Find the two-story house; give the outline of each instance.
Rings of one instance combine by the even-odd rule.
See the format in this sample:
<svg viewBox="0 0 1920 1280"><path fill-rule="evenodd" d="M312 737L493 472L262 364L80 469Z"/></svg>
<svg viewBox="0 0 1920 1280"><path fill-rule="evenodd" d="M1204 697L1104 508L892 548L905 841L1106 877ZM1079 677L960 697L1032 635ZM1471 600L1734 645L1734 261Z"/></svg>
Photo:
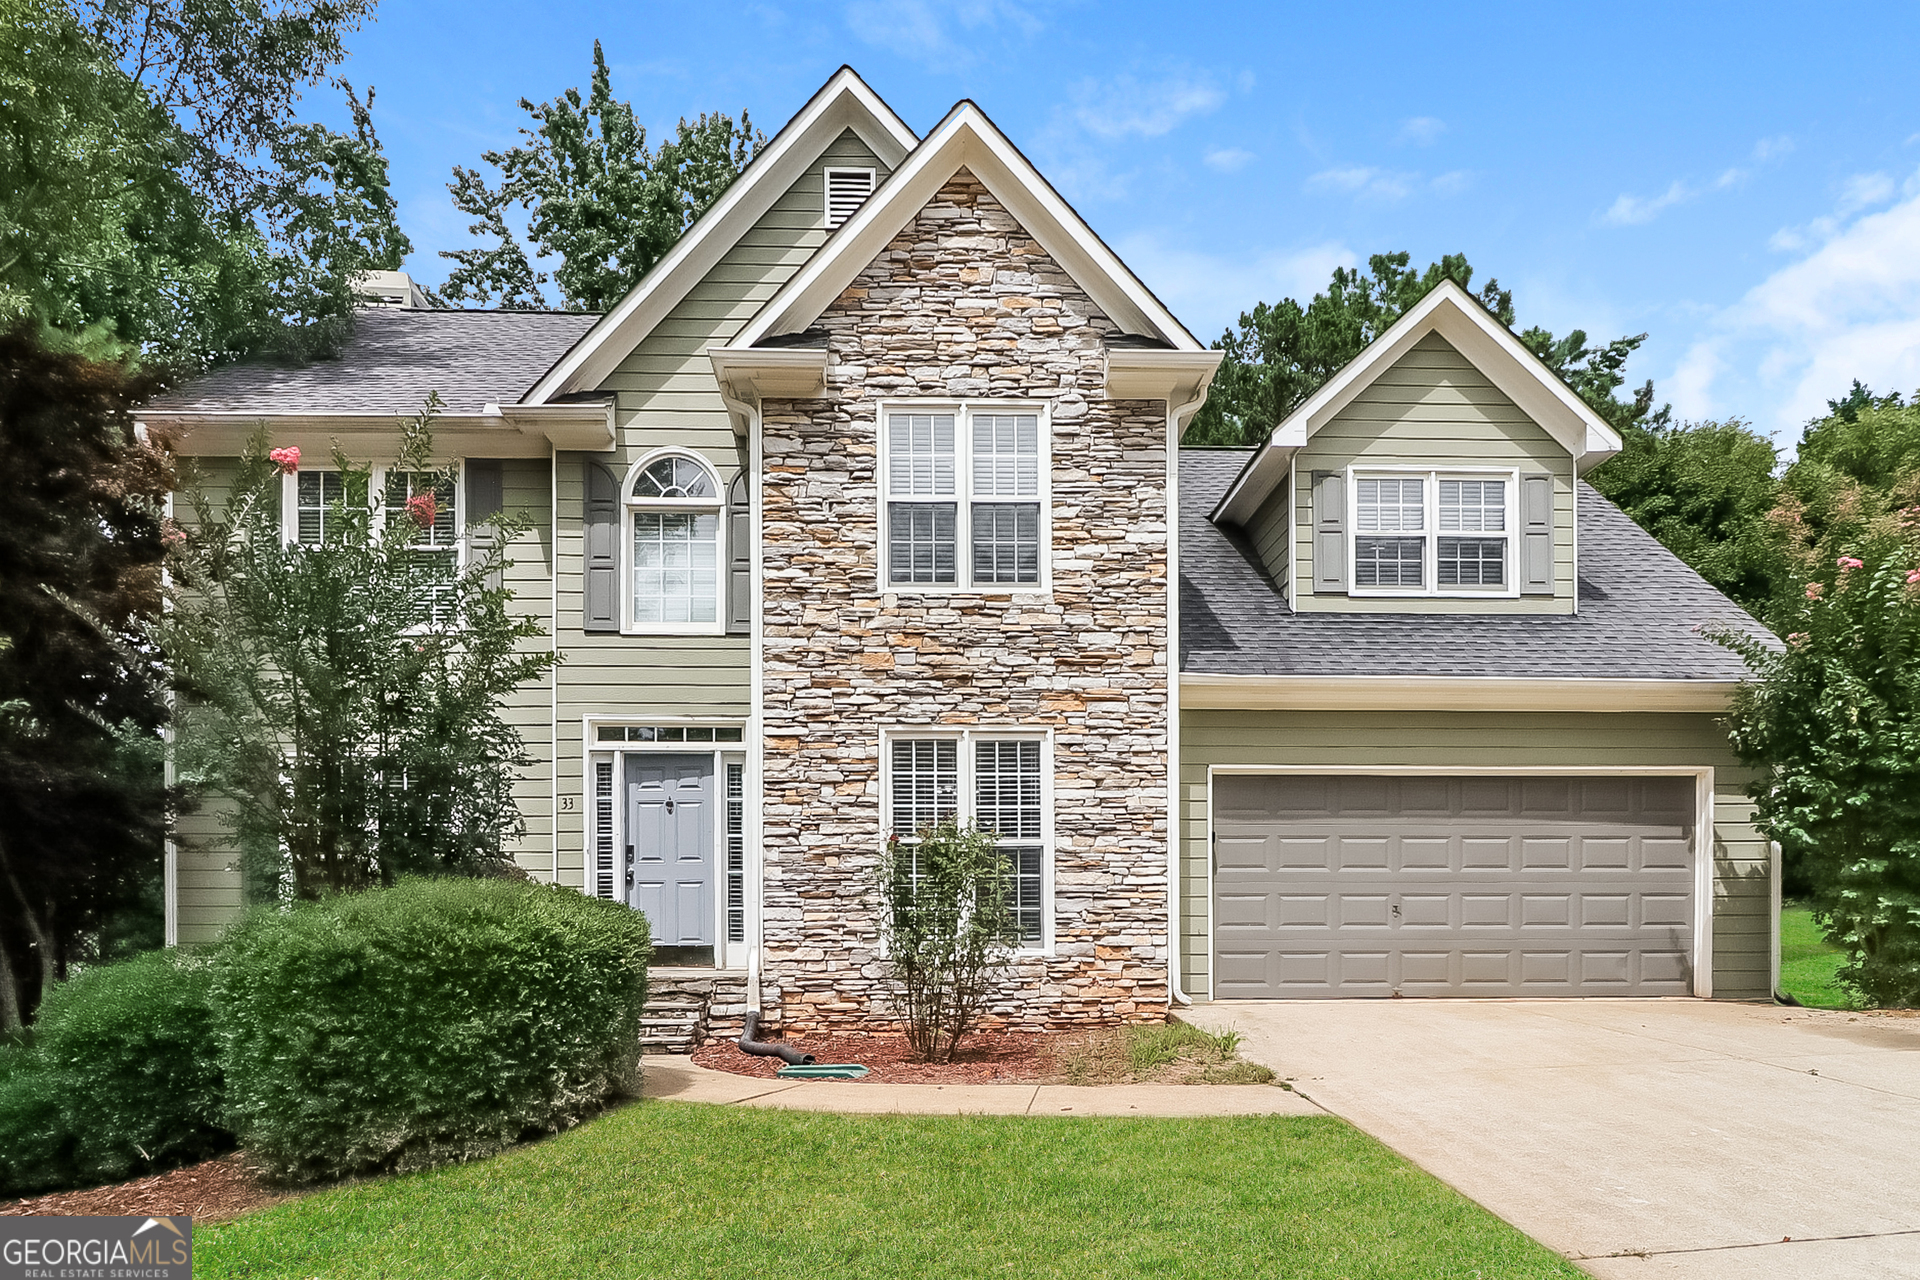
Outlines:
<svg viewBox="0 0 1920 1280"><path fill-rule="evenodd" d="M564 659L510 708L538 763L521 784L527 871L646 911L665 967L722 976L793 1031L885 1022L870 869L886 839L950 814L994 831L1015 874L1020 938L1005 1019L1025 1027L1152 1019L1190 997L1473 992L1767 994L1768 863L1747 826L1724 737L1712 723L1739 665L1691 628L1743 616L1586 488L1578 474L1619 447L1610 430L1462 293L1438 290L1253 453L1178 449L1217 364L972 102L919 138L848 68L803 108L663 260L608 314L365 310L339 359L299 368L222 369L147 407L213 487L258 425L309 460L284 486L286 537L312 537L326 516L331 447L379 465L395 457L395 419L442 395L435 445L461 468L453 521L434 544L461 556L466 523L507 505L530 517L507 579ZM168 858L169 937L209 939L242 905L235 860L211 812L183 822Z"/></svg>

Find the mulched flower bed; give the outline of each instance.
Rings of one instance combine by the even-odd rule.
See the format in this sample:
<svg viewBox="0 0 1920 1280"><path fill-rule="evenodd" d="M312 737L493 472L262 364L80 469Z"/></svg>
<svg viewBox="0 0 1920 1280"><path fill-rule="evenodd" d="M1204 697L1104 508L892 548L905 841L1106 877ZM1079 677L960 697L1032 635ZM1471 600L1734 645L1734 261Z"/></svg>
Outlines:
<svg viewBox="0 0 1920 1280"><path fill-rule="evenodd" d="M47 1194L33 1198L0 1202L0 1215L126 1215L191 1216L197 1221L225 1219L290 1198L287 1191L270 1187L242 1153L234 1154L117 1185Z"/></svg>
<svg viewBox="0 0 1920 1280"><path fill-rule="evenodd" d="M794 1046L814 1055L819 1063L859 1063L870 1068L868 1080L883 1083L975 1084L1007 1082L1041 1082L1057 1077L1051 1045L1058 1037L1042 1033L998 1033L966 1036L955 1062L947 1064L915 1063L903 1035L797 1037ZM704 1045L691 1055L696 1065L748 1076L772 1078L784 1063L778 1058L753 1057L742 1052L731 1040Z"/></svg>

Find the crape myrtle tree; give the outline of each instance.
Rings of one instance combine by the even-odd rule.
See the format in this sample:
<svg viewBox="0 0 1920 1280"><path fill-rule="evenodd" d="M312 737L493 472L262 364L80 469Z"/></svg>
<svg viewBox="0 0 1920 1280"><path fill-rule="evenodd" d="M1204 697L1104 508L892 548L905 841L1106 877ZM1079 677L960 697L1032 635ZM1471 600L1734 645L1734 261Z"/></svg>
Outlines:
<svg viewBox="0 0 1920 1280"><path fill-rule="evenodd" d="M614 99L602 46L595 41L591 87L584 97L577 88L541 105L520 99L534 126L520 130L525 142L508 150L483 152L482 160L500 173L497 186L476 171L456 165L448 188L459 211L473 218L471 233L493 239L489 246L441 252L456 264L435 298L446 303L540 310L550 305L543 286L556 285L564 309L603 312L620 299L732 182L767 140L742 112L738 122L719 112L681 120L673 137L651 149L630 103ZM525 217L525 245L507 219L516 209ZM534 259L554 262L551 273L535 270Z"/></svg>
<svg viewBox="0 0 1920 1280"><path fill-rule="evenodd" d="M1920 484L1912 485L1907 506L1860 521L1841 542L1796 528L1788 545L1802 588L1775 603L1774 624L1786 637L1782 648L1742 634L1719 637L1744 656L1756 676L1739 690L1729 723L1732 743L1742 759L1761 770L1751 793L1762 832L1782 846L1783 857L1809 889L1817 921L1848 957L1838 976L1870 1003L1920 1005Z"/></svg>
<svg viewBox="0 0 1920 1280"><path fill-rule="evenodd" d="M453 474L430 463L436 396L421 414L402 423L399 458L376 490L373 470L336 453L333 471L307 480L314 498L289 538L282 519L283 476L301 484L299 451L253 440L221 505L192 483L193 524L169 530L175 591L159 634L183 695L176 733L180 780L216 802L240 849L248 893L256 899L307 899L389 883L405 873L484 874L511 871L510 844L524 829L512 792L518 772L532 762L505 713L505 700L557 661L537 621L509 610L510 593L499 584L505 547L527 524L511 511L472 526L464 564L453 542Z"/></svg>
<svg viewBox="0 0 1920 1280"><path fill-rule="evenodd" d="M159 911L136 909L158 896L166 808L159 734L166 718L164 673L157 652L143 640L142 619L153 615L160 597L161 511L173 480L165 454L137 440L130 411L147 385L116 358L99 358L98 344L64 339L23 320L0 335L0 473L7 477L4 517L0 517L0 763L0 1033L18 1028L74 962L113 957L118 948L159 945Z"/></svg>

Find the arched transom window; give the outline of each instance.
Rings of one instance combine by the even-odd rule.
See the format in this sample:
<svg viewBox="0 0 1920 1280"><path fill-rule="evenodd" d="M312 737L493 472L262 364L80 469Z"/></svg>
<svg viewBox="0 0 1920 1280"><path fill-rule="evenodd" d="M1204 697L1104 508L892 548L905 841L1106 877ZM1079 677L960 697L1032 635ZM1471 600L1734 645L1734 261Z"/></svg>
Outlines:
<svg viewBox="0 0 1920 1280"><path fill-rule="evenodd" d="M639 469L626 498L631 518L631 620L636 630L703 630L720 625L721 490L711 469L691 457L664 456Z"/></svg>

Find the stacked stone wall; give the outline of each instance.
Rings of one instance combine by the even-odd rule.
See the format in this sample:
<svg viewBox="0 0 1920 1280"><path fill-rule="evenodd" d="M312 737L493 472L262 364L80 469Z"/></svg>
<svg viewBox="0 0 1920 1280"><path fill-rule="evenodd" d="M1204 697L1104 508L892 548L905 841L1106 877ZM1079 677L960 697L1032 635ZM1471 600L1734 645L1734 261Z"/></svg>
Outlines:
<svg viewBox="0 0 1920 1280"><path fill-rule="evenodd" d="M960 170L823 315L831 355L827 397L763 405L764 702L763 965L786 1031L877 1029L894 1021L884 998L871 871L882 845L882 732L914 728L1050 729L1053 743L1053 954L1021 957L992 1022L1033 1029L1161 1019L1167 1006L1168 712L1166 439L1164 403L1104 399L1104 343L1115 326L982 185ZM882 593L876 464L878 404L913 397L1022 399L1048 404L1051 424L1051 591L1041 594Z"/></svg>

